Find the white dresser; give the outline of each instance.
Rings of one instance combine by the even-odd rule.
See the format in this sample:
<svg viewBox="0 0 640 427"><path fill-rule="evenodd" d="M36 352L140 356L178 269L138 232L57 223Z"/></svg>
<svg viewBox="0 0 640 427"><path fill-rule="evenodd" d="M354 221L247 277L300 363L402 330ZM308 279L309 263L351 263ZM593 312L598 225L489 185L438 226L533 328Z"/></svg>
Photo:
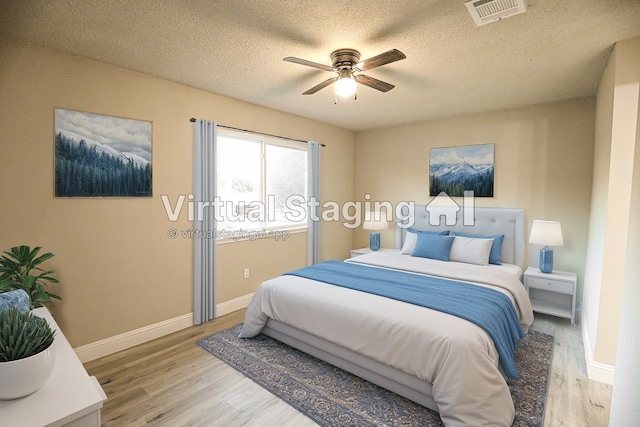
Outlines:
<svg viewBox="0 0 640 427"><path fill-rule="evenodd" d="M56 354L56 361L51 375L43 387L34 393L23 398L11 400L0 400L0 424L4 427L51 427L58 426L81 427L101 427L100 412L106 396L95 377L88 375L82 364L50 313L46 308L39 308L34 310L34 314L47 319L52 328L57 330L55 338Z"/></svg>

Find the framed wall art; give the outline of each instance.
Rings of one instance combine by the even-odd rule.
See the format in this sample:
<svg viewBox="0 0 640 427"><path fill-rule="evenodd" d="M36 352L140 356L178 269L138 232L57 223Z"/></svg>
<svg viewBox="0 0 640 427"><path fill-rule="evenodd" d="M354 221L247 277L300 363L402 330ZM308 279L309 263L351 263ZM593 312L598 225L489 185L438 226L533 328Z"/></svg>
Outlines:
<svg viewBox="0 0 640 427"><path fill-rule="evenodd" d="M56 108L54 111L55 121L54 143L55 147L55 197L152 197L152 122Z"/></svg>
<svg viewBox="0 0 640 427"><path fill-rule="evenodd" d="M429 178L430 196L436 196L443 192L452 197L464 197L464 191L474 191L474 197L493 197L494 191L494 144L484 144L430 149L429 168Z"/></svg>

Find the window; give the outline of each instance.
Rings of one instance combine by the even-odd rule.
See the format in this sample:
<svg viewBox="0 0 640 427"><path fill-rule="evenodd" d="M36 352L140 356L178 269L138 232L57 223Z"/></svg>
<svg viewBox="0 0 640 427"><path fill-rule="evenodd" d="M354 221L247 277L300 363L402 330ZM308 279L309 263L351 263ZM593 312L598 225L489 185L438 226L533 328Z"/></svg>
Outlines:
<svg viewBox="0 0 640 427"><path fill-rule="evenodd" d="M217 145L217 193L220 201L217 229L222 230L260 230L307 227L306 219L299 215L293 215L291 211L290 197L295 195L298 204L301 197L306 201L307 149L304 143L291 142L274 138L219 129Z"/></svg>

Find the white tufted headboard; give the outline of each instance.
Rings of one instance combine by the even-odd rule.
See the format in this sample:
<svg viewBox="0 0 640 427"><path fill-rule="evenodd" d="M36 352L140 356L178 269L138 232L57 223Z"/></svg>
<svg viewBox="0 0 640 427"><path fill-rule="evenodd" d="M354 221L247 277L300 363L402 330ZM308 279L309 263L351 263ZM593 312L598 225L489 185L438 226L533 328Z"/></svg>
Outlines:
<svg viewBox="0 0 640 427"><path fill-rule="evenodd" d="M396 248L402 248L406 234L407 223L412 228L418 230L432 230L436 231L449 230L473 234L483 235L504 234L504 238L501 255L503 262L523 266L525 242L524 237L524 209L506 208L496 208L476 207L472 209L466 209L460 208L457 212L455 221L449 218L449 223L455 222L454 225L446 225L445 216L435 217L433 222L440 225L431 225L429 219L430 214L425 205L415 205L411 213L408 206L404 206L396 219ZM443 213L435 211L431 207L431 212ZM473 225L464 225L466 222Z"/></svg>

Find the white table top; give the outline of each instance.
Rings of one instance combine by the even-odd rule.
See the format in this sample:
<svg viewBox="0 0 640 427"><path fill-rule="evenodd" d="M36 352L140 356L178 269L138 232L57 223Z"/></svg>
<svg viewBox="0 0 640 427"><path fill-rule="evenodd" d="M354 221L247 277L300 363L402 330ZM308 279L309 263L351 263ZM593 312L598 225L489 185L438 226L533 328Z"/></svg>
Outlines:
<svg viewBox="0 0 640 427"><path fill-rule="evenodd" d="M33 310L34 314L46 319L52 328L57 330L55 341L56 361L51 375L43 387L34 393L23 398L11 400L0 400L0 424L5 427L26 427L61 426L79 417L100 409L106 396L94 377L90 377L87 373L79 359L47 309L43 307Z"/></svg>

